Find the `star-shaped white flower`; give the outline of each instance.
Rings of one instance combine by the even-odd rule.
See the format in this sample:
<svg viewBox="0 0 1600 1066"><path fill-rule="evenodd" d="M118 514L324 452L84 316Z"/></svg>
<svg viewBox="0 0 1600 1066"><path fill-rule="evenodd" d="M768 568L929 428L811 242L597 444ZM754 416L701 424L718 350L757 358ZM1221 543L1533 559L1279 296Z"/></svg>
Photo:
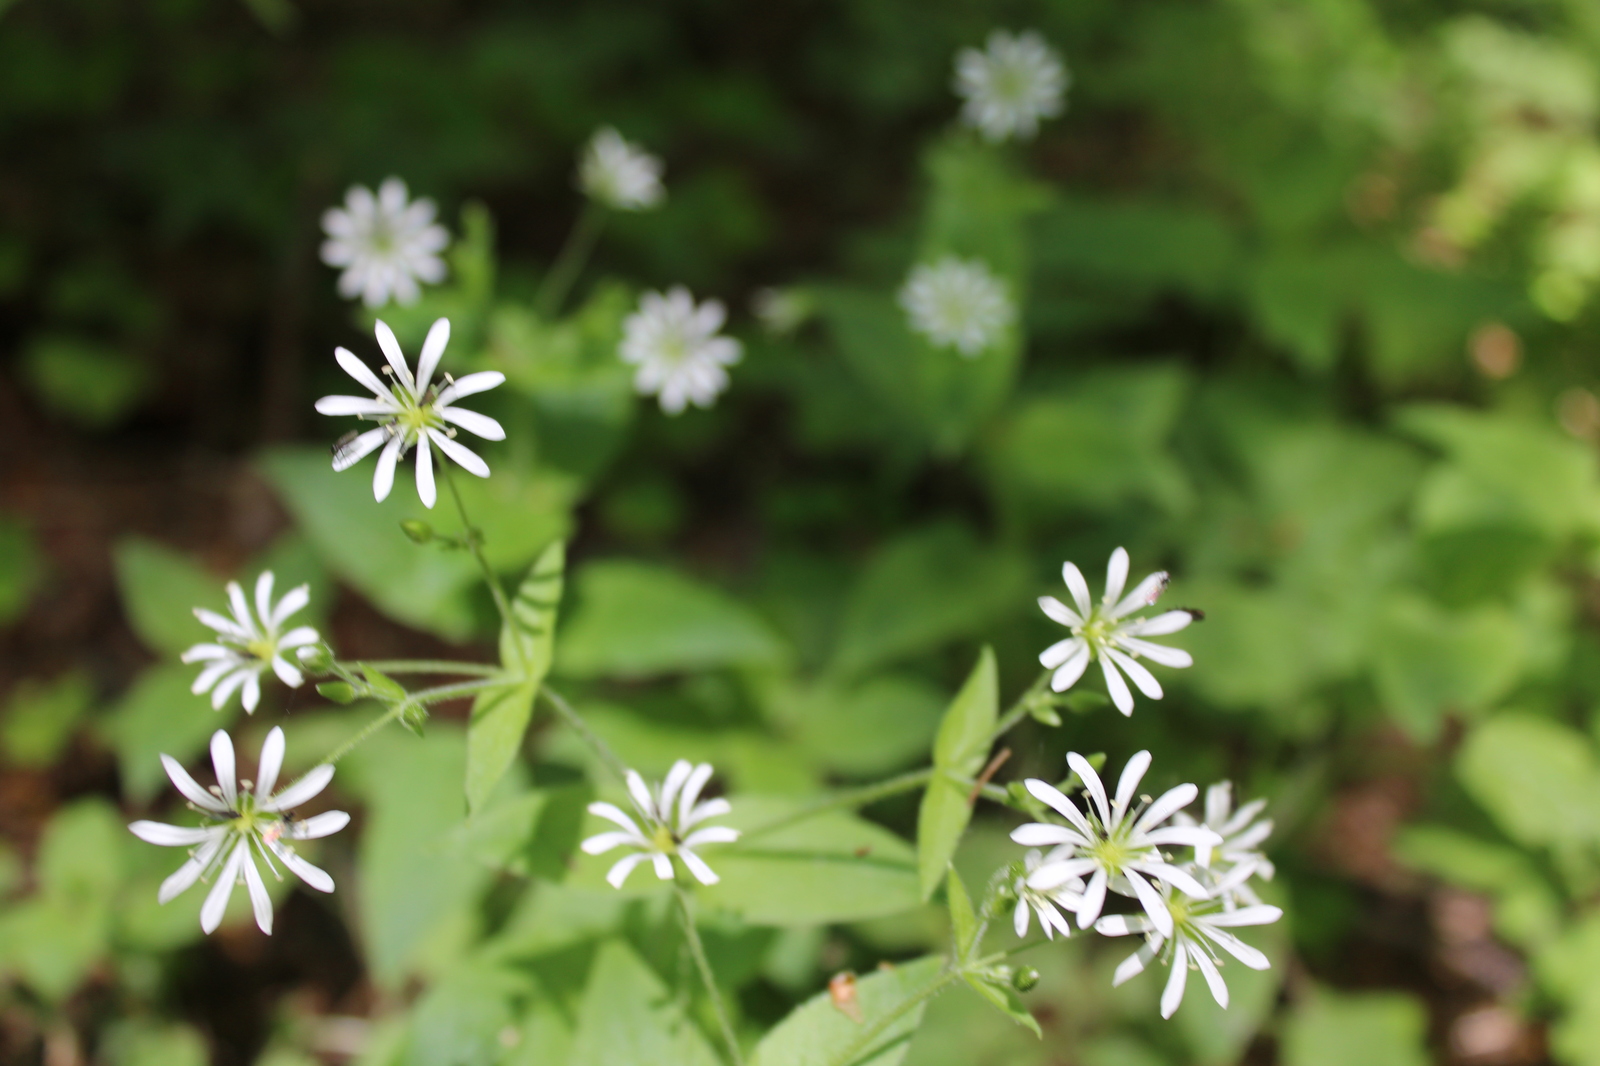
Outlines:
<svg viewBox="0 0 1600 1066"><path fill-rule="evenodd" d="M900 305L907 314L910 328L925 337L937 348L953 347L964 357L975 358L998 342L1016 317L1016 310L1004 284L982 261L947 256L932 264L920 264L913 269L899 295Z"/></svg>
<svg viewBox="0 0 1600 1066"><path fill-rule="evenodd" d="M328 238L320 249L324 264L343 270L337 286L343 298L361 297L367 307L380 307L392 298L402 305L414 304L420 293L418 282L433 284L443 280L446 266L439 255L449 243L449 232L433 221L436 209L433 202L425 197L409 202L406 184L393 176L382 183L376 196L364 186L356 185L348 191L344 208L331 208L323 215L322 226Z"/></svg>
<svg viewBox="0 0 1600 1066"><path fill-rule="evenodd" d="M443 317L433 323L424 342L414 379L395 336L383 320L376 321L375 334L387 361L385 372L394 380L387 386L358 358L343 346L336 349L337 362L355 380L375 394L372 398L336 395L318 399L315 410L329 416L351 416L380 423L376 428L348 436L334 447L333 469L343 471L382 445L373 483L375 500L383 501L392 489L396 465L413 446L417 450L416 483L419 497L430 510L437 500L432 449L436 448L474 476L489 477L490 469L481 457L455 440L456 426L491 441L505 440L506 433L496 419L454 406L459 399L500 386L506 378L499 371L480 371L455 380L446 374L439 384L432 380L449 339L450 323Z"/></svg>
<svg viewBox="0 0 1600 1066"><path fill-rule="evenodd" d="M1061 911L1074 912L1082 905L1084 884L1081 878L1072 878L1047 891L1032 887L1028 879L1042 866L1055 859L1070 855L1070 849L1057 848L1047 858L1039 849L1031 849L1024 855L1023 868L1012 885L1017 900L1013 915L1014 931L1019 938L1025 936L1029 927L1030 913L1036 914L1041 929L1049 940L1058 932L1066 938L1072 935L1072 926Z"/></svg>
<svg viewBox="0 0 1600 1066"><path fill-rule="evenodd" d="M614 128L604 127L595 132L581 156L578 175L580 189L592 199L614 210L639 211L657 207L665 197L665 190L661 181L663 166L661 160L623 138Z"/></svg>
<svg viewBox="0 0 1600 1066"><path fill-rule="evenodd" d="M191 688L196 695L211 691L213 708L220 710L235 691L242 691L243 709L252 714L260 699L260 678L269 667L288 687L299 687L305 680L300 669L290 663L283 653L315 645L321 638L314 628L302 625L286 632L282 630L289 617L309 604L309 587L303 584L287 592L275 605L272 601L274 574L269 570L260 574L255 585L255 612L251 609L238 582L228 582L227 590L232 618L199 607L193 610L198 619L217 633L217 642L196 644L181 654L183 663L207 662Z"/></svg>
<svg viewBox="0 0 1600 1066"><path fill-rule="evenodd" d="M1016 35L998 30L992 33L983 52L970 47L957 54L954 90L965 100L961 119L991 141L1001 141L1012 137L1030 138L1036 133L1040 120L1060 115L1070 76L1060 59L1037 32L1029 31Z"/></svg>
<svg viewBox="0 0 1600 1066"><path fill-rule="evenodd" d="M637 811L639 821L607 801L591 803L587 810L618 825L621 830L600 833L581 842L583 852L593 855L603 854L621 845L637 849L614 864L605 879L614 887L619 889L636 866L649 859L660 880L672 880L674 873L671 859L675 854L697 880L706 885L716 884L719 878L693 849L709 844L734 842L740 836L737 830L722 826L695 827L710 818L726 815L732 809L727 800L720 798L696 802L714 770L709 763L693 766L686 760L676 761L658 790L654 794L637 772L629 770L625 780Z"/></svg>
<svg viewBox="0 0 1600 1066"><path fill-rule="evenodd" d="M657 395L663 411L676 416L690 403L708 409L730 382L725 367L738 363L742 355L741 342L718 334L727 316L722 302L712 299L697 306L686 287L675 286L666 293L646 292L641 298L638 310L626 318L619 356L624 362L637 367L633 385L640 395Z"/></svg>
<svg viewBox="0 0 1600 1066"><path fill-rule="evenodd" d="M143 820L132 823L128 828L144 841L157 845L191 848L189 859L159 887L158 900L164 905L201 879L215 879L200 912L201 929L208 935L219 926L235 885L242 883L247 887L259 929L270 936L274 909L256 862L259 858L280 881L279 862L315 890L332 893L335 883L326 872L298 856L288 841L321 838L341 830L351 820L344 811L328 811L303 820L292 818L292 810L322 792L334 775L334 767L324 763L274 795L286 745L281 728L274 727L267 736L260 755L256 782L236 781L234 747L227 733L218 729L211 739L211 756L218 784L208 791L200 786L173 757L163 754L161 760L174 786L209 823L195 828Z"/></svg>
<svg viewBox="0 0 1600 1066"><path fill-rule="evenodd" d="M1113 915L1100 918L1095 925L1096 932L1110 936L1145 934L1147 943L1120 964L1114 973L1113 986L1120 985L1143 971L1159 955L1172 969L1159 1003L1162 1018L1170 1018L1182 1002L1190 966L1200 969L1217 1004L1225 1009L1229 1004L1229 991L1219 969L1224 961L1218 947L1252 970L1270 969L1268 956L1228 931L1232 928L1273 924L1283 915L1278 907L1262 904L1227 910L1217 901L1196 901L1163 889L1162 901L1166 908L1164 927L1145 915Z"/></svg>
<svg viewBox="0 0 1600 1066"><path fill-rule="evenodd" d="M1085 578L1073 562L1063 563L1063 576L1075 605L1071 609L1053 596L1040 597L1038 603L1047 616L1071 629L1072 636L1048 647L1038 656L1042 666L1055 671L1050 685L1055 692L1065 691L1078 681L1093 658L1099 660L1112 700L1124 716L1132 713L1134 701L1121 673L1125 673L1148 698L1159 699L1164 695L1158 680L1137 660L1140 656L1167 667L1182 668L1191 666L1193 661L1188 652L1147 641L1145 637L1175 633L1192 623L1196 612L1180 609L1145 618L1131 618L1132 613L1154 604L1169 583L1166 572L1151 573L1131 592L1122 596L1130 566L1127 552L1121 546L1114 551L1108 565L1105 591L1100 604L1093 604Z"/></svg>
<svg viewBox="0 0 1600 1066"><path fill-rule="evenodd" d="M1214 833L1204 828L1163 825L1173 814L1194 800L1199 790L1192 783L1174 787L1144 809L1129 811L1135 792L1152 759L1148 751L1140 751L1129 760L1119 780L1115 797L1109 801L1100 777L1086 759L1074 751L1067 755L1068 766L1080 777L1092 802L1086 817L1065 794L1043 780L1029 779L1024 783L1031 794L1066 818L1070 826L1047 823L1027 823L1012 831L1012 840L1025 846L1058 848L1060 857L1044 863L1027 878L1031 888L1050 892L1087 875L1088 881L1076 910L1079 928L1088 928L1100 916L1108 890L1136 898L1160 931L1169 936L1172 930L1166 904L1150 881L1164 882L1197 899L1209 894L1194 876L1168 861L1159 848L1172 845L1195 847L1220 842Z"/></svg>
<svg viewBox="0 0 1600 1066"><path fill-rule="evenodd" d="M1274 829L1272 819L1259 818L1266 806L1266 799L1257 799L1234 810L1231 782L1221 782L1207 788L1204 808L1205 820L1199 825L1214 832L1222 842L1214 847L1204 846L1196 848L1195 859L1201 880L1210 883L1212 896L1223 900L1226 907L1257 904L1261 901L1247 883L1251 878L1259 877L1265 882L1273 879L1276 870L1270 859L1259 850ZM1194 819L1185 812L1179 812L1174 820L1179 825L1195 825Z"/></svg>

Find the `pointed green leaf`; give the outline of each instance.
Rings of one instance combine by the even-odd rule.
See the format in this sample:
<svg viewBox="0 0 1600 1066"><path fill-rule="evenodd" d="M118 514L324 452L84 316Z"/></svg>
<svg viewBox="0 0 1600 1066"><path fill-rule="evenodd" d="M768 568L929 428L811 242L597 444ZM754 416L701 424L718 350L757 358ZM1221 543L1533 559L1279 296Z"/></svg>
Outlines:
<svg viewBox="0 0 1600 1066"><path fill-rule="evenodd" d="M1040 1025L1023 1004L1018 994L1008 982L990 974L968 974L963 975L970 986L1009 1017L1042 1039L1042 1031ZM956 883L952 872L951 884Z"/></svg>
<svg viewBox="0 0 1600 1066"><path fill-rule="evenodd" d="M830 992L821 992L796 1009L762 1040L751 1059L751 1066L832 1066L858 1042L865 1028L897 1012L903 1012L848 1066L897 1066L904 1058L925 1011L925 1001L906 1006L939 979L944 960L934 955L859 979L855 986L855 999L862 1019L858 1022L836 1005Z"/></svg>
<svg viewBox="0 0 1600 1066"><path fill-rule="evenodd" d="M991 744L997 717L998 699L997 673L993 651L986 646L970 676L947 710L935 741L934 754L935 773L923 797L918 820L918 866L922 899L928 899L938 887L971 816L969 779L978 773Z"/></svg>
<svg viewBox="0 0 1600 1066"><path fill-rule="evenodd" d="M127 619L137 635L151 650L174 657L193 645L214 636L192 613L195 606L226 612L223 584L183 555L156 542L130 536L118 542L114 554L117 581Z"/></svg>
<svg viewBox="0 0 1600 1066"><path fill-rule="evenodd" d="M978 921L969 896L955 869L951 866L948 870L947 891L947 901L958 960L964 961L970 958L976 945L979 930Z"/></svg>
<svg viewBox="0 0 1600 1066"><path fill-rule="evenodd" d="M539 682L523 681L515 684L483 690L474 700L468 727L468 746L465 776L465 789L470 810L476 812L481 808L495 786L515 759L531 716L539 689Z"/></svg>
<svg viewBox="0 0 1600 1066"><path fill-rule="evenodd" d="M623 942L611 941L601 946L592 965L569 1061L572 1066L642 1066L646 1064L673 1064L677 1066L719 1066L718 1058L696 1025L681 1011L680 1000L669 995L659 978Z"/></svg>
<svg viewBox="0 0 1600 1066"><path fill-rule="evenodd" d="M943 877L971 817L971 807L968 801L970 787L937 770L925 792L919 808L917 850L920 897L924 900L930 899Z"/></svg>
<svg viewBox="0 0 1600 1066"><path fill-rule="evenodd" d="M539 555L513 598L511 609L517 627L502 626L499 645L502 664L507 672L542 681L550 666L558 607L563 594L565 557L564 542L556 541L547 546Z"/></svg>

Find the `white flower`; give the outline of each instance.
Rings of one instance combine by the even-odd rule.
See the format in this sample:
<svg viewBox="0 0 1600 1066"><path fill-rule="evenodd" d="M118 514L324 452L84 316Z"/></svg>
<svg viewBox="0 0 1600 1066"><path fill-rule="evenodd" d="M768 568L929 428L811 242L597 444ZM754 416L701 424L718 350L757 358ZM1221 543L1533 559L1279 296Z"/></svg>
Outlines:
<svg viewBox="0 0 1600 1066"><path fill-rule="evenodd" d="M1170 1018L1182 1001L1191 964L1202 972L1216 1002L1225 1009L1229 1004L1229 992L1218 968L1225 962L1216 949L1220 948L1251 969L1264 970L1271 968L1267 956L1229 932L1229 928L1273 924L1283 915L1278 907L1261 904L1226 910L1216 901L1198 902L1164 891L1161 898L1166 907L1164 929L1145 915L1114 915L1101 918L1095 925L1096 932L1111 936L1145 933L1147 943L1117 966L1112 983L1116 987L1143 971L1151 960L1159 955L1172 969L1160 1001L1161 1017Z"/></svg>
<svg viewBox="0 0 1600 1066"><path fill-rule="evenodd" d="M587 196L615 210L638 211L656 207L666 194L661 179L663 168L661 160L627 141L613 128L605 127L596 131L583 152L579 167L579 186Z"/></svg>
<svg viewBox="0 0 1600 1066"><path fill-rule="evenodd" d="M1048 647L1038 657L1042 665L1055 671L1050 687L1058 693L1069 689L1082 675L1091 659L1098 659L1114 704L1125 715L1131 715L1135 703L1119 670L1127 675L1148 698L1159 699L1164 695L1158 680L1136 659L1141 656L1165 666L1180 668L1192 666L1192 657L1184 651L1153 643L1143 637L1175 633L1189 626L1196 613L1181 608L1148 618L1130 619L1131 613L1154 604L1167 586L1168 576L1164 571L1148 575L1132 592L1122 596L1130 565L1127 552L1121 546L1114 551L1108 565L1105 592L1100 604L1092 604L1086 580L1073 562L1063 563L1063 576L1077 609L1069 608L1053 596L1039 597L1038 604L1049 618L1071 628L1072 636Z"/></svg>
<svg viewBox="0 0 1600 1066"><path fill-rule="evenodd" d="M216 878L199 915L202 929L208 935L219 926L236 883L244 883L248 888L258 926L266 935L272 932L273 906L256 863L259 857L278 880L283 880L274 858L312 888L331 893L335 885L328 873L299 857L286 841L321 838L341 830L351 820L344 811L329 811L303 820L293 819L291 810L322 792L334 775L334 767L323 763L278 793L272 795L283 762L285 743L281 727L270 730L261 750L256 783L235 780L235 753L229 734L218 729L211 739L211 756L218 784L207 792L172 757L162 754L162 761L173 785L210 824L192 828L142 820L128 826L134 834L152 845L191 847L189 859L159 887L158 899L163 905L202 879Z"/></svg>
<svg viewBox="0 0 1600 1066"><path fill-rule="evenodd" d="M1215 833L1222 842L1217 845L1196 847L1195 859L1203 880L1209 882L1212 896L1222 899L1227 908L1261 903L1247 883L1250 878L1258 876L1267 881L1273 880L1275 866L1258 848L1273 831L1273 820L1256 818L1265 810L1266 799L1257 799L1233 811L1232 783L1222 782L1207 788L1205 803L1205 821L1199 824ZM1196 825L1188 813L1180 812L1174 819L1178 825Z"/></svg>
<svg viewBox="0 0 1600 1066"><path fill-rule="evenodd" d="M974 358L995 344L1015 318L1015 309L1003 282L993 274L983 262L947 256L932 264L920 264L913 269L899 295L899 301L908 316L911 330L923 335L936 347L955 347L962 356Z"/></svg>
<svg viewBox="0 0 1600 1066"><path fill-rule="evenodd" d="M488 478L490 469L479 456L455 440L457 426L490 441L505 440L505 431L494 418L453 406L459 399L497 387L506 379L499 371L475 372L456 380L445 374L440 388L432 380L451 333L448 318L434 321L423 344L415 379L410 371L393 332L381 319L375 323L375 335L388 363L384 372L395 380L387 387L360 359L343 347L336 348L337 362L356 381L374 393L373 398L336 395L320 398L314 407L321 414L378 421L377 428L350 435L334 447L333 468L340 472L383 445L373 481L375 500L383 501L392 489L396 464L413 446L417 449L416 480L418 495L430 510L437 500L431 449L436 447L471 474Z"/></svg>
<svg viewBox="0 0 1600 1066"><path fill-rule="evenodd" d="M815 313L814 302L810 294L798 287L785 288L768 287L758 290L751 298L751 311L769 334L780 337L790 335L800 328Z"/></svg>
<svg viewBox="0 0 1600 1066"><path fill-rule="evenodd" d="M1043 780L1027 779L1028 792L1066 817L1071 827L1047 823L1026 823L1012 832L1011 840L1028 847L1054 847L1062 857L1049 860L1028 876L1029 888L1052 891L1088 874L1089 879L1076 912L1080 929L1089 927L1100 916L1108 889L1137 899L1162 934L1170 936L1172 928L1167 906L1149 879L1166 882L1192 897L1205 898L1208 892L1191 874L1171 864L1159 850L1162 845L1200 846L1218 839L1209 829L1163 825L1174 813L1194 800L1199 792L1192 783L1173 788L1142 810L1128 810L1136 790L1152 759L1147 750L1132 756L1119 779L1115 799L1109 802L1102 781L1089 762L1076 752L1067 754L1068 765L1080 777L1093 804L1086 817L1067 796Z"/></svg>
<svg viewBox="0 0 1600 1066"><path fill-rule="evenodd" d="M445 265L439 254L449 243L448 231L433 221L436 206L425 197L409 202L405 183L393 176L382 183L376 196L364 186L354 186L348 191L344 208L329 208L321 220L328 239L321 247L321 259L329 266L343 269L337 287L344 298L361 296L367 307L381 307L392 298L405 306L416 302L420 292L417 282L437 283L445 277Z"/></svg>
<svg viewBox="0 0 1600 1066"><path fill-rule="evenodd" d="M1060 115L1070 76L1060 59L1036 32L1030 31L1017 35L995 30L988 39L986 52L969 47L957 55L954 89L965 101L961 115L966 124L979 130L988 141L1000 141L1011 137L1030 138L1035 134L1040 120Z"/></svg>
<svg viewBox="0 0 1600 1066"><path fill-rule="evenodd" d="M1059 931L1065 938L1072 935L1072 927L1060 911L1074 912L1082 905L1084 884L1081 878L1071 878L1048 891L1037 889L1029 885L1029 879L1041 866L1058 857L1057 853L1071 849L1058 849L1053 850L1048 860L1039 849L1029 849L1024 858L1024 864L1013 885L1017 901L1013 916L1015 933L1019 937L1025 936L1029 927L1030 911L1037 914L1040 927L1049 940Z"/></svg>
<svg viewBox="0 0 1600 1066"><path fill-rule="evenodd" d="M260 677L269 667L291 688L303 684L303 673L281 653L314 645L321 639L314 627L300 626L283 633L284 622L309 603L309 587L303 584L289 591L274 606L272 599L274 576L270 570L260 574L255 585L255 613L251 609L238 582L227 583L232 619L203 608L194 608L195 617L218 634L217 642L196 644L185 651L181 658L184 663L207 662L191 688L196 695L212 690L212 708L220 710L236 690L242 690L243 709L252 714L260 699Z"/></svg>
<svg viewBox="0 0 1600 1066"><path fill-rule="evenodd" d="M633 383L640 395L658 394L661 410L674 415L681 413L690 402L707 409L730 383L725 367L739 362L743 352L738 340L717 335L726 318L722 302L709 299L697 307L688 289L677 285L667 293L647 292L641 297L639 309L625 320L619 355L624 362L638 367Z"/></svg>
<svg viewBox="0 0 1600 1066"><path fill-rule="evenodd" d="M628 770L626 782L640 818L639 822L611 803L592 802L587 810L618 825L622 829L599 834L582 841L583 852L598 856L622 844L638 850L615 863L605 878L613 887L620 888L635 866L649 859L659 880L673 879L672 856L676 855L701 884L714 885L720 879L692 849L706 844L734 842L739 836L738 830L720 826L693 828L706 819L726 815L731 808L727 800L719 798L697 803L700 794L713 772L710 763L693 766L687 760L677 760L654 795L636 771Z"/></svg>

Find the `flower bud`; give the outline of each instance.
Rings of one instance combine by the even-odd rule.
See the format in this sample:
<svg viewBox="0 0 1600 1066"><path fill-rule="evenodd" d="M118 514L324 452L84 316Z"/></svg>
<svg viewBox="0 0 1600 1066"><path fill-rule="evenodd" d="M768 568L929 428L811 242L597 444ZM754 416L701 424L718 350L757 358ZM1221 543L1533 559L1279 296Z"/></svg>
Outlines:
<svg viewBox="0 0 1600 1066"><path fill-rule="evenodd" d="M1029 992L1037 986L1040 980L1040 973L1035 967L1020 967L1011 976L1011 985L1019 993Z"/></svg>
<svg viewBox="0 0 1600 1066"><path fill-rule="evenodd" d="M323 643L300 647L295 655L303 667L313 674L321 674L330 672L333 666L334 658L330 649Z"/></svg>
<svg viewBox="0 0 1600 1066"><path fill-rule="evenodd" d="M340 681L330 681L316 685L316 691L325 698L337 703L346 704L352 703L356 696L356 692L353 686L346 682Z"/></svg>
<svg viewBox="0 0 1600 1066"><path fill-rule="evenodd" d="M428 543L434 539L434 532L428 523L417 519L407 519L400 523L401 528L407 537L419 545Z"/></svg>

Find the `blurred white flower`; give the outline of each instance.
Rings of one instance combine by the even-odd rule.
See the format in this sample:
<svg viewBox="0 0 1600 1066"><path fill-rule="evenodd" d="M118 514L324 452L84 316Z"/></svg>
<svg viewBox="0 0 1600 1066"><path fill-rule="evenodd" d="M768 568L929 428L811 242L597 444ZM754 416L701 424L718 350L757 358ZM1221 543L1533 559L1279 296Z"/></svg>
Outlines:
<svg viewBox="0 0 1600 1066"><path fill-rule="evenodd" d="M582 191L591 198L615 210L638 211L656 207L664 199L665 192L661 179L663 168L661 160L626 140L613 128L605 127L596 131L583 151L579 167L579 184Z"/></svg>
<svg viewBox="0 0 1600 1066"><path fill-rule="evenodd" d="M136 836L152 844L190 848L190 858L159 887L158 899L163 905L200 880L216 879L201 909L201 928L208 935L219 926L236 883L247 886L258 926L266 935L272 932L273 906L256 863L259 857L277 880L283 880L274 858L313 889L331 893L335 886L329 874L298 856L287 841L320 838L341 830L351 820L344 811L330 811L302 820L292 818L292 810L322 792L334 775L334 767L325 763L274 795L285 751L284 733L276 726L267 736L260 755L256 783L235 780L235 750L227 733L218 729L211 739L211 755L217 782L209 791L201 787L176 760L163 753L161 760L175 787L209 823L196 828L140 820L128 826Z"/></svg>
<svg viewBox="0 0 1600 1066"><path fill-rule="evenodd" d="M730 383L725 367L737 363L743 355L740 341L717 334L726 320L722 302L710 299L697 306L687 288L676 285L668 293L646 292L641 298L638 310L626 318L619 353L621 360L638 368L633 383L639 395L657 395L663 411L673 415L681 413L690 402L707 409Z"/></svg>
<svg viewBox="0 0 1600 1066"><path fill-rule="evenodd" d="M676 855L698 881L706 885L716 884L719 878L693 849L706 844L734 842L740 836L737 830L721 826L695 827L707 819L728 814L732 807L722 798L696 802L714 770L709 763L693 766L686 760L676 761L658 790L653 793L636 771L627 771L626 782L640 820L635 819L614 805L606 802L591 803L587 810L620 826L620 830L601 833L582 841L582 850L589 855L601 855L621 845L637 849L614 864L607 876L607 882L619 889L636 866L649 859L659 880L673 879L672 856Z"/></svg>
<svg viewBox="0 0 1600 1066"><path fill-rule="evenodd" d="M1190 873L1168 862L1158 848L1167 845L1197 847L1220 840L1209 829L1163 825L1174 813L1194 800L1199 792L1193 784L1178 785L1142 809L1129 811L1135 792L1152 759L1148 751L1140 751L1129 760L1119 780L1115 797L1109 801L1100 777L1086 759L1074 751L1067 756L1069 767L1079 776L1092 803L1086 815L1057 788L1039 779L1025 781L1029 793L1065 817L1071 826L1048 823L1026 823L1012 832L1012 840L1025 846L1057 848L1051 858L1027 877L1028 887L1050 892L1089 876L1076 910L1079 928L1088 928L1100 916L1108 890L1136 898L1162 935L1171 935L1172 927L1166 903L1150 881L1164 882L1195 898L1205 898L1208 892Z"/></svg>
<svg viewBox="0 0 1600 1066"><path fill-rule="evenodd" d="M1172 968L1159 1004L1162 1018L1170 1018L1183 1000L1190 965L1201 971L1217 1004L1225 1009L1229 1004L1229 992L1219 970L1224 961L1219 948L1253 970L1270 969L1268 957L1230 932L1230 928L1271 924L1283 916L1279 907L1261 904L1228 910L1215 901L1196 901L1163 889L1162 897L1167 921L1158 924L1148 915L1116 915L1103 917L1094 925L1097 932L1110 936L1145 934L1147 943L1117 966L1112 985L1120 985L1143 971L1151 960L1159 956Z"/></svg>
<svg viewBox="0 0 1600 1066"><path fill-rule="evenodd" d="M1125 672L1145 696L1161 699L1164 691L1151 673L1135 659L1144 657L1164 666L1179 668L1191 666L1193 661L1188 652L1153 643L1142 638L1173 633L1188 627L1196 613L1182 608L1147 618L1128 618L1136 611L1154 604L1167 586L1168 576L1164 571L1150 574L1131 592L1122 596L1130 566L1127 552L1121 546L1114 551L1108 565L1105 591L1100 604L1092 604L1086 581L1076 565L1069 561L1063 564L1063 576L1074 602L1075 610L1052 596L1039 597L1038 603L1047 616L1071 629L1072 636L1046 648L1038 657L1042 665L1055 671L1050 685L1055 692L1065 691L1078 681L1092 659L1099 660L1112 701L1124 715L1131 715L1135 703L1121 674Z"/></svg>
<svg viewBox="0 0 1600 1066"><path fill-rule="evenodd" d="M815 312L814 302L809 293L797 287L782 288L770 287L758 290L752 297L751 311L766 331L773 336L787 336L801 327Z"/></svg>
<svg viewBox="0 0 1600 1066"><path fill-rule="evenodd" d="M211 691L213 708L220 710L236 690L242 690L243 709L252 714L260 699L260 677L270 667L288 687L301 686L304 674L281 653L314 645L321 639L314 628L303 625L283 633L283 626L291 616L309 604L309 587L303 584L287 592L275 605L272 601L274 574L267 570L259 575L255 588L255 612L251 609L238 582L226 585L232 618L201 608L194 608L195 617L218 634L216 643L198 643L181 654L183 663L207 662L191 688L196 695Z"/></svg>
<svg viewBox="0 0 1600 1066"><path fill-rule="evenodd" d="M337 288L344 298L361 297L367 307L381 307L392 298L404 306L415 302L420 294L418 281L431 284L444 280L446 266L439 255L449 243L449 233L434 221L436 208L432 200L423 197L410 202L404 181L392 177L383 182L376 195L362 185L351 186L343 208L331 208L323 214L322 225L328 238L320 249L323 262L342 271Z"/></svg>
<svg viewBox="0 0 1600 1066"><path fill-rule="evenodd" d="M475 476L488 477L490 470L481 457L455 440L457 426L490 441L505 440L505 431L494 418L453 406L459 399L497 387L506 379L499 371L476 372L455 380L446 373L439 388L432 379L451 334L448 318L435 320L423 344L417 372L414 379L393 333L381 319L375 323L376 338L388 362L384 372L394 380L388 386L351 352L341 346L335 350L339 365L357 382L374 393L373 398L337 395L320 398L314 408L326 416L351 416L380 423L375 429L349 434L334 447L333 469L343 471L382 445L373 483L375 500L383 501L392 489L396 465L413 446L417 450L416 483L419 496L426 507L433 508L437 497L433 468L433 446Z"/></svg>
<svg viewBox="0 0 1600 1066"><path fill-rule="evenodd" d="M1201 881L1208 884L1213 897L1221 899L1227 909L1261 903L1248 883L1253 876L1269 882L1275 875L1275 866L1259 849L1274 829L1272 819L1257 819L1266 807L1266 799L1257 799L1234 810L1231 782L1222 782L1208 787L1205 799L1205 820L1200 825L1214 832L1222 842L1217 845L1196 847L1195 859ZM1194 819L1184 811L1173 819L1179 825L1195 825Z"/></svg>
<svg viewBox="0 0 1600 1066"><path fill-rule="evenodd" d="M988 39L986 50L966 49L957 54L954 90L965 100L961 119L992 142L1014 137L1031 138L1036 132L1040 120L1061 114L1064 94L1070 82L1069 73L1057 55L1034 30L1017 35L997 30Z"/></svg>
<svg viewBox="0 0 1600 1066"><path fill-rule="evenodd" d="M1030 911L1038 916L1039 925L1049 940L1058 932L1066 938L1072 935L1071 925L1061 912L1074 912L1082 905L1084 884L1081 878L1071 878L1052 889L1047 891L1032 887L1028 880L1042 865L1057 857L1056 853L1064 849L1055 849L1048 860L1039 849L1031 849L1025 854L1023 868L1012 886L1017 899L1013 917L1015 934L1019 937L1025 936L1029 927Z"/></svg>
<svg viewBox="0 0 1600 1066"><path fill-rule="evenodd" d="M899 295L899 301L908 316L910 329L923 335L936 347L953 347L966 358L976 357L996 343L1015 318L1015 308L1002 281L980 261L947 256L932 264L920 264L913 269Z"/></svg>

